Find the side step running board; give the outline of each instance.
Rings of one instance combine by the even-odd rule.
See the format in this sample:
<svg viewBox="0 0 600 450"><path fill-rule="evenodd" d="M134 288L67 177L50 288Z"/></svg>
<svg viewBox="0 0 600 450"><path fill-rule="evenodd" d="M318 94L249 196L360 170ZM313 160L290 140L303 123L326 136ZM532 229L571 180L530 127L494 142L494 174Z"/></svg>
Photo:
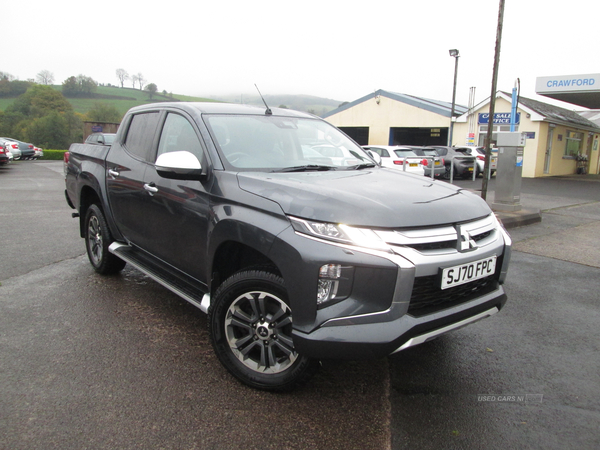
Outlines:
<svg viewBox="0 0 600 450"><path fill-rule="evenodd" d="M201 310L206 314L210 305L210 295L202 288L182 274L178 273L173 269L149 258L148 256L128 245L116 242L113 242L109 248L110 252L142 272L163 286Z"/></svg>

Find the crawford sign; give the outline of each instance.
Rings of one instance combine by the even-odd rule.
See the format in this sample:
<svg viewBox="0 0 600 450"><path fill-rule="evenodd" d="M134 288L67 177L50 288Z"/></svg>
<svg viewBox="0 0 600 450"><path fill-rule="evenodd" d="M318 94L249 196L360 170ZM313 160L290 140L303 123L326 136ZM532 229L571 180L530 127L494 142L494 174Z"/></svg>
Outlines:
<svg viewBox="0 0 600 450"><path fill-rule="evenodd" d="M596 91L600 90L600 74L591 74L587 75L574 75L545 77L538 77L536 80L536 93L540 94L549 93L588 91Z"/></svg>
<svg viewBox="0 0 600 450"><path fill-rule="evenodd" d="M494 119L493 123L497 125L500 124L500 125L511 124L511 113L509 112L507 113L494 113ZM489 113L479 113L478 118L478 124L489 124ZM520 123L520 117L521 113L517 113L515 123L518 124Z"/></svg>

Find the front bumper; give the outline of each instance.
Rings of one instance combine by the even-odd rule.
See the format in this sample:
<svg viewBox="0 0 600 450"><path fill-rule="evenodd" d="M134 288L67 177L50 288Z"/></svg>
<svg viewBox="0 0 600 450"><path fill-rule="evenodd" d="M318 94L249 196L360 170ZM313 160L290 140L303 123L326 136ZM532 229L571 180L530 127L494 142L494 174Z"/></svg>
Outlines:
<svg viewBox="0 0 600 450"><path fill-rule="evenodd" d="M294 331L294 343L299 353L318 359L328 359L332 358L353 359L379 358L427 341L453 330L458 329L494 314L504 306L507 298L502 287L498 286L496 290L475 300L422 317L414 317L408 314L399 315L393 308L379 315L376 322L366 323L354 323L351 318L334 326L324 326L308 334Z"/></svg>
<svg viewBox="0 0 600 450"><path fill-rule="evenodd" d="M312 329L303 329L299 327L294 330L294 345L300 353L310 357L322 359L337 358L354 359L382 357L429 340L441 335L492 315L501 310L507 300L502 284L506 276L511 254L511 239L494 217L490 216L472 225L472 236L478 235L477 248L464 252L460 252L447 248L414 245L409 242L405 245L395 246L393 254L368 251L371 255L380 257L382 261L393 264L397 267L395 287L387 308L360 314L352 314L330 317ZM440 289L442 268L465 264L493 256L497 257L496 272L479 285L475 282L464 285L465 289L459 287L445 290ZM401 239L406 240L427 238L429 232L416 231L405 234ZM384 233L388 243L394 240L394 233ZM452 233L453 227L448 227L443 230L446 236Z"/></svg>

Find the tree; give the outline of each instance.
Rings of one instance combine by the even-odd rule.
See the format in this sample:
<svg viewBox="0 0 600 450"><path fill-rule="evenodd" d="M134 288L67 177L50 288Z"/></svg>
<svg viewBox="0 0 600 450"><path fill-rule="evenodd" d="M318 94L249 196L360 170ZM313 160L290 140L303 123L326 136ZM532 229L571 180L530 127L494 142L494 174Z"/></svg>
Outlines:
<svg viewBox="0 0 600 450"><path fill-rule="evenodd" d="M13 103L7 107L5 112L0 118L0 135L7 135L21 140L33 142L37 145L53 148L66 149L71 142L80 141L82 137L82 121L78 114L74 112L70 103L61 93L49 86L38 84L34 84L23 94L18 97Z"/></svg>
<svg viewBox="0 0 600 450"><path fill-rule="evenodd" d="M97 82L90 77L85 76L80 74L76 77L72 76L70 77L62 83L62 91L64 96L69 97L92 97L92 94L96 91L97 87Z"/></svg>
<svg viewBox="0 0 600 450"><path fill-rule="evenodd" d="M48 114L54 111L60 113L73 113L72 105L69 102L61 93L49 86L41 85L33 85L22 95L17 98L13 104L6 108L7 111L11 111L18 112L28 117L38 118Z"/></svg>
<svg viewBox="0 0 600 450"><path fill-rule="evenodd" d="M54 74L51 72L47 70L42 70L37 74L36 79L37 83L45 85L51 85L54 81Z"/></svg>
<svg viewBox="0 0 600 450"><path fill-rule="evenodd" d="M11 81L7 78L0 77L0 97L10 98L13 97L17 97L25 93L32 84L26 81L15 80Z"/></svg>
<svg viewBox="0 0 600 450"><path fill-rule="evenodd" d="M137 81L138 83L138 75L135 75L135 74L131 76L131 79L133 88L137 87L136 86Z"/></svg>
<svg viewBox="0 0 600 450"><path fill-rule="evenodd" d="M6 72L0 71L0 80L4 80L11 81L15 80L15 77L12 75Z"/></svg>
<svg viewBox="0 0 600 450"><path fill-rule="evenodd" d="M100 102L94 105L86 114L87 121L97 122L120 123L122 116L118 109L115 106Z"/></svg>
<svg viewBox="0 0 600 450"><path fill-rule="evenodd" d="M26 135L27 141L34 142L39 146L54 149L65 149L69 147L70 143L70 133L68 120L63 116L57 112L53 112L43 117L36 119L27 127Z"/></svg>
<svg viewBox="0 0 600 450"><path fill-rule="evenodd" d="M120 68L116 70L117 79L118 78L122 88L124 87L124 83L128 78L129 80L129 74L124 69Z"/></svg>
<svg viewBox="0 0 600 450"><path fill-rule="evenodd" d="M144 76L140 73L139 72L136 76L137 80L139 84L139 89L142 90L143 90L143 86L146 80L145 80Z"/></svg>
<svg viewBox="0 0 600 450"><path fill-rule="evenodd" d="M76 77L72 76L62 82L62 92L64 96L69 97L73 97L77 95L78 93L78 86Z"/></svg>
<svg viewBox="0 0 600 450"><path fill-rule="evenodd" d="M156 84L152 83L149 83L145 88L145 90L149 93L150 99L152 99L154 94L158 91Z"/></svg>
<svg viewBox="0 0 600 450"><path fill-rule="evenodd" d="M77 79L79 86L80 92L84 95L89 95L95 92L97 88L98 83L90 77L79 74Z"/></svg>

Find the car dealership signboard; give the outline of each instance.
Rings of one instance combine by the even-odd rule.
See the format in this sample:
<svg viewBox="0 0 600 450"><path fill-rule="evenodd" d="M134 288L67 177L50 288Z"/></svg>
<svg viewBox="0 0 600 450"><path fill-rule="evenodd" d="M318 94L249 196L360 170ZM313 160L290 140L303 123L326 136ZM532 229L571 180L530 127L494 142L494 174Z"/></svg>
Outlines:
<svg viewBox="0 0 600 450"><path fill-rule="evenodd" d="M590 91L600 91L600 74L590 74L586 75L569 75L561 76L539 77L536 80L536 93L540 94L553 93L581 92Z"/></svg>
<svg viewBox="0 0 600 450"><path fill-rule="evenodd" d="M494 113L494 119L493 123L497 125L500 124L511 124L511 113L510 112L506 113ZM479 113L478 118L478 124L489 124L489 113ZM517 113L515 123L518 124L520 123L520 117L521 113Z"/></svg>

